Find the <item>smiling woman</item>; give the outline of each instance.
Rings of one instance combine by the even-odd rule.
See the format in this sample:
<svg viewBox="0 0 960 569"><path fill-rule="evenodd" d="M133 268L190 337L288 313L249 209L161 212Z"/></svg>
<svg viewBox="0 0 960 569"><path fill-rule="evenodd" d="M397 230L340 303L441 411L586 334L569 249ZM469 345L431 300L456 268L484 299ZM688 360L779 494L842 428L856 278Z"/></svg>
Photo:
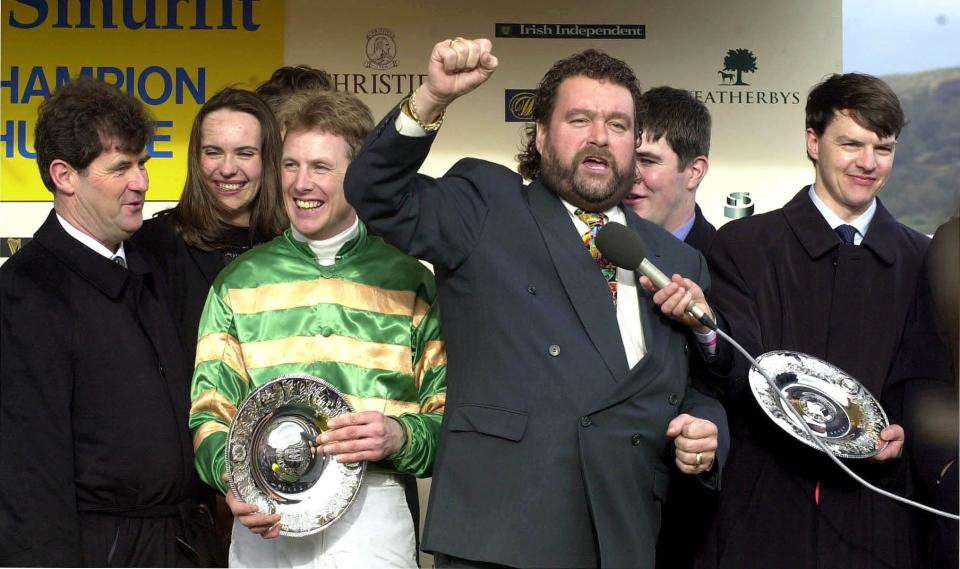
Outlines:
<svg viewBox="0 0 960 569"><path fill-rule="evenodd" d="M187 175L180 201L174 208L161 212L153 219L146 221L134 238L138 245L151 251L161 268L178 322L181 341L192 363L195 352L199 319L209 288L222 268L245 251L280 234L288 224L281 197L279 172L280 140L278 124L267 104L254 93L246 90L227 88L214 95L199 111L192 126L189 144Z"/></svg>
<svg viewBox="0 0 960 569"><path fill-rule="evenodd" d="M177 324L179 340L191 366L195 360L200 317L210 288L220 271L242 253L279 235L288 225L281 194L279 169L281 146L278 124L270 108L261 98L251 91L227 88L214 95L201 108L193 123L189 140L187 176L179 203L144 223L132 240L151 255L159 270L161 283ZM225 543L229 541L229 520L222 519L225 506L217 505L217 532ZM213 491L208 489L211 494L208 498L214 505Z"/></svg>

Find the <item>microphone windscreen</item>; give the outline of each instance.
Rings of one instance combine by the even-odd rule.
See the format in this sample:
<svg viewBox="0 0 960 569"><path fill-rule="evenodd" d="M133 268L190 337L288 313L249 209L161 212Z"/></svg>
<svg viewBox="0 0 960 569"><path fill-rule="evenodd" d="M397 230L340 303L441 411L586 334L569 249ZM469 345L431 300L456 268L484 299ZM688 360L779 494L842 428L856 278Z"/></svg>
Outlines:
<svg viewBox="0 0 960 569"><path fill-rule="evenodd" d="M615 222L608 222L599 231L596 238L596 244L602 256L617 266L629 270L634 270L642 263L646 256L645 248L641 239L631 230L622 224Z"/></svg>

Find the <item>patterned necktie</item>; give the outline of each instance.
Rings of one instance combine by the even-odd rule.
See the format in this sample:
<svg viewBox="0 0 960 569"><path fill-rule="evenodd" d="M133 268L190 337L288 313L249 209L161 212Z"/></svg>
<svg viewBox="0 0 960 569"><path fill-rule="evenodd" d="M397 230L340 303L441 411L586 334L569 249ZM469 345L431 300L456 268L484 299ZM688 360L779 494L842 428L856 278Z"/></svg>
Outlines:
<svg viewBox="0 0 960 569"><path fill-rule="evenodd" d="M113 261L117 264L124 268L127 268L127 264L124 258L118 255L110 259Z"/></svg>
<svg viewBox="0 0 960 569"><path fill-rule="evenodd" d="M857 233L856 228L850 225L843 224L835 228L835 232L839 235L844 244L854 245L854 239Z"/></svg>
<svg viewBox="0 0 960 569"><path fill-rule="evenodd" d="M607 221L607 216L602 213L596 213L586 212L579 208L573 213L587 225L588 231L582 235L582 239L590 254L600 268L601 272L607 281L611 292L614 303L616 303L617 297L617 282L616 277L617 267L601 256L600 252L596 245L596 236L599 231Z"/></svg>

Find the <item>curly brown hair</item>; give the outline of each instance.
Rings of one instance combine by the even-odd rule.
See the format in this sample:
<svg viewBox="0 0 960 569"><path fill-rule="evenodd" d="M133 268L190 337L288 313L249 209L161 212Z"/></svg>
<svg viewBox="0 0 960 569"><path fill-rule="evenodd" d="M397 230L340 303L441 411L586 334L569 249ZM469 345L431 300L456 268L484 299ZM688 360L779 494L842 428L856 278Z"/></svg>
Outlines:
<svg viewBox="0 0 960 569"><path fill-rule="evenodd" d="M525 146L516 157L518 161L518 171L525 179L532 180L540 175L541 167L541 156L536 147L537 128L546 128L553 111L558 90L561 84L565 79L576 76L581 76L596 80L607 81L627 88L633 97L635 113L639 107L641 91L637 78L631 68L622 60L613 57L600 50L591 48L558 61L547 72L541 80L535 97L532 118L534 122L527 125L524 132Z"/></svg>
<svg viewBox="0 0 960 569"><path fill-rule="evenodd" d="M109 150L108 145L116 144L123 152L138 153L145 148L154 131L153 117L139 100L100 80L79 75L56 90L54 94L40 105L35 130L35 147L38 167L42 181L50 192L55 193L56 186L49 172L51 163L57 159L63 160L79 171L83 171L102 153Z"/></svg>

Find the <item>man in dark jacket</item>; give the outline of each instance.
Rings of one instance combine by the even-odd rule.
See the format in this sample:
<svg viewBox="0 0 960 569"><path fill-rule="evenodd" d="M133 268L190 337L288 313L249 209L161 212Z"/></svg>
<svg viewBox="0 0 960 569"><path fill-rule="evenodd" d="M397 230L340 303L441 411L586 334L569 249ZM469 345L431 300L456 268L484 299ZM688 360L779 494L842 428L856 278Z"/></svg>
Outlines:
<svg viewBox="0 0 960 569"><path fill-rule="evenodd" d="M196 500L198 486L187 422L190 374L170 315L163 303L149 264L126 240L140 227L148 182L146 145L152 132L152 119L139 102L103 82L82 78L57 90L40 108L35 142L41 179L54 196L54 209L29 243L0 268L0 528L0 565L49 566L204 566L213 562L207 547L211 525L208 512Z"/></svg>
<svg viewBox="0 0 960 569"><path fill-rule="evenodd" d="M711 116L706 106L685 90L662 86L643 93L638 108L638 125L642 133L642 142L637 151L637 174L633 186L624 200L624 206L631 208L637 215L662 227L704 254L716 230L704 216L696 201L696 191L708 172L711 129Z"/></svg>
<svg viewBox="0 0 960 569"><path fill-rule="evenodd" d="M636 180L623 203L641 217L658 225L705 255L716 229L704 216L696 200L697 189L708 171L711 128L711 116L706 106L685 90L662 86L644 92L641 97L637 115L643 142L637 150ZM663 523L657 546L657 567L664 569L681 569L691 567L695 553L702 548L707 526L715 509L716 493L686 476L674 473L662 517Z"/></svg>
<svg viewBox="0 0 960 569"><path fill-rule="evenodd" d="M889 387L888 376L906 324L928 238L898 223L876 197L889 177L904 116L896 94L876 77L852 73L832 76L811 90L806 107L806 151L815 168L815 184L802 189L782 209L728 223L715 236L708 257L715 288L710 298L729 323L732 335L754 356L773 350L795 350L826 360L855 377L879 398L893 424L879 433L883 450L871 459L849 462L860 475L875 484L903 494L903 441L901 398ZM726 468L724 492L719 496L719 513L708 543L713 548L699 559L705 568L777 567L783 569L916 567L917 534L910 508L864 488L817 451L805 446L771 423L754 400L747 382L748 365L740 356L717 362L718 385L727 391L734 441Z"/></svg>
<svg viewBox="0 0 960 569"><path fill-rule="evenodd" d="M619 206L635 175L637 79L625 63L592 49L556 62L541 81L519 171L532 182L525 186L521 176L505 167L477 159L463 159L439 180L418 175L447 105L486 81L497 65L489 41L458 38L435 45L424 84L378 125L348 170L345 182L347 198L367 225L401 250L434 263L448 348L448 394L424 535L424 550L435 552L438 566L571 566L652 567L661 507L673 465L714 485L725 454L725 419L718 403L689 388L689 359L702 349L687 328L666 318L638 286L635 272L611 267L596 250L595 233L606 219L619 219L644 238L651 255L662 256L664 270L688 275L706 287L710 281L702 257L665 231Z"/></svg>

